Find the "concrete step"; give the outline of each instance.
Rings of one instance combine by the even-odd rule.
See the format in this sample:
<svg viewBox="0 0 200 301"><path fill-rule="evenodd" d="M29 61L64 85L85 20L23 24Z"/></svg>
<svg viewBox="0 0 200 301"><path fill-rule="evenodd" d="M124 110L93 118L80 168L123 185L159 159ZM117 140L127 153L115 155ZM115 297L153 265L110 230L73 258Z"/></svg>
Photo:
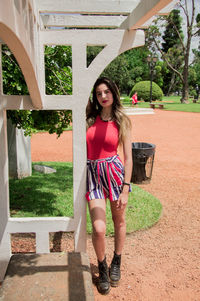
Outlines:
<svg viewBox="0 0 200 301"><path fill-rule="evenodd" d="M124 107L124 110L127 115L138 115L149 114L153 114L155 113L153 109L151 108L145 108L129 107Z"/></svg>
<svg viewBox="0 0 200 301"><path fill-rule="evenodd" d="M12 255L3 284L0 290L0 301L37 301L41 300L56 301L62 301L66 300L77 301L94 301L93 287L89 259L86 253L71 252L67 253L61 253L39 254L22 254Z"/></svg>

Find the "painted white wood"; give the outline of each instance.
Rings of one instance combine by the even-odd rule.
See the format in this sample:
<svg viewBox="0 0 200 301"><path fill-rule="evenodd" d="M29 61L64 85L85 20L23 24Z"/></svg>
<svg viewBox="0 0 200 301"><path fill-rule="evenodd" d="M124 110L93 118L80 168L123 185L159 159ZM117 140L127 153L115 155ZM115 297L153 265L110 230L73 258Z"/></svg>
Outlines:
<svg viewBox="0 0 200 301"><path fill-rule="evenodd" d="M180 1L178 0L172 0L169 4L162 9L160 10L158 14L161 15L168 15L170 11L174 9L174 6Z"/></svg>
<svg viewBox="0 0 200 301"><path fill-rule="evenodd" d="M25 5L24 10L22 9L25 15L22 15L21 7L18 1L4 0L0 0L0 34L1 38L8 46L14 55L20 66L24 75L34 106L38 108L42 108L42 103L40 89L40 83L37 79L36 69L37 61L37 56L35 56L35 50L34 39L30 40L31 35L29 25L29 18L26 1L24 1ZM36 26L33 30L36 31Z"/></svg>
<svg viewBox="0 0 200 301"><path fill-rule="evenodd" d="M35 233L43 231L46 232L56 232L61 231L74 232L75 230L75 223L74 218L66 217L43 217L39 218L9 218L8 224L7 226L8 232L13 233L24 233L35 232Z"/></svg>
<svg viewBox="0 0 200 301"><path fill-rule="evenodd" d="M50 253L49 238L49 232L37 232L36 235L36 253Z"/></svg>
<svg viewBox="0 0 200 301"><path fill-rule="evenodd" d="M152 17L145 22L141 27L143 29L144 29L148 28L157 17L158 16L154 16Z"/></svg>
<svg viewBox="0 0 200 301"><path fill-rule="evenodd" d="M72 15L41 15L42 20L44 28L45 27L51 27L49 26L56 27L84 27L88 28L89 27L98 27L96 28L103 27L109 27L113 28L121 26L119 25L127 18L124 16L91 16L79 15L76 14Z"/></svg>
<svg viewBox="0 0 200 301"><path fill-rule="evenodd" d="M8 160L7 137L7 128L6 111L0 109L0 280L1 282L6 270L11 254L10 238L9 233L7 230L7 224L9 216L9 201L8 166Z"/></svg>
<svg viewBox="0 0 200 301"><path fill-rule="evenodd" d="M73 187L74 201L74 218L76 223L74 237L74 243L75 251L79 252L80 251L86 251L86 201L85 197L86 189L86 134L85 111L85 107L84 103L87 102L82 100L82 105L80 101L80 106L79 110L73 110L73 173L74 183ZM89 97L86 95L86 99Z"/></svg>
<svg viewBox="0 0 200 301"><path fill-rule="evenodd" d="M138 5L127 18L121 25L120 28L125 29L134 29L141 28L144 23L148 21L151 17L159 13L162 9L166 8L169 3L170 5L171 0L150 0L152 1L146 0L142 0Z"/></svg>
<svg viewBox="0 0 200 301"><path fill-rule="evenodd" d="M30 176L32 175L31 149L31 140L30 136L26 136L24 135L24 131L25 130L16 128L12 123L10 119L8 119L7 122L7 127L8 147L9 169L9 177L14 178L18 178L18 179Z"/></svg>
<svg viewBox="0 0 200 301"><path fill-rule="evenodd" d="M5 110L3 109L12 110L21 110L19 109L30 110L28 109L34 110L35 108L32 103L30 96L24 95L26 96L18 95L2 95L0 99L0 110Z"/></svg>
<svg viewBox="0 0 200 301"><path fill-rule="evenodd" d="M37 7L40 12L51 12L60 13L64 12L79 13L94 13L121 14L127 14L131 12L135 7L140 0L108 0L110 1L102 0L59 0L59 6L56 0L36 0Z"/></svg>
<svg viewBox="0 0 200 301"><path fill-rule="evenodd" d="M3 235L0 240L0 282L2 282L4 278L5 272L6 274L7 267L9 263L11 255L11 248L10 237L9 233L8 233L5 228L5 233L4 231Z"/></svg>
<svg viewBox="0 0 200 301"><path fill-rule="evenodd" d="M2 216L0 219L0 240L3 235L9 216L9 193L8 166L8 159L7 138L7 128L6 111L0 111L0 142L1 140L0 147L0 213Z"/></svg>

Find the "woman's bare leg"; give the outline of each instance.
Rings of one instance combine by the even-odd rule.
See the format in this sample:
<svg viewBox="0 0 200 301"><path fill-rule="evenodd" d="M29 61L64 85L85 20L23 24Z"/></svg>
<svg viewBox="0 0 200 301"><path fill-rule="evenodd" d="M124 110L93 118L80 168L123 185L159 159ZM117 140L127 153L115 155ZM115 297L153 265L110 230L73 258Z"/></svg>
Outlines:
<svg viewBox="0 0 200 301"><path fill-rule="evenodd" d="M114 223L115 235L115 253L119 255L123 252L122 251L125 241L126 235L126 226L125 215L126 207L124 207L121 209L117 208L117 202L114 201L109 203L111 204L112 218Z"/></svg>
<svg viewBox="0 0 200 301"><path fill-rule="evenodd" d="M105 256L105 244L106 224L106 203L105 199L96 199L88 202L89 209L93 228L92 239L93 244L96 254L97 258L100 262L104 260Z"/></svg>

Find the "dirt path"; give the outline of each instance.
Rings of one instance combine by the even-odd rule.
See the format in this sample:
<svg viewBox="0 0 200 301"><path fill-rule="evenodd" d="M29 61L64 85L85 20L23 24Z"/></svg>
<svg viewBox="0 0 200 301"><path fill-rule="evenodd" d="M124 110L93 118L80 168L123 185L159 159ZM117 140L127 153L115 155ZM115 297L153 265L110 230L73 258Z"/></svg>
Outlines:
<svg viewBox="0 0 200 301"><path fill-rule="evenodd" d="M152 180L150 184L140 186L160 199L163 206L163 215L159 222L152 228L144 231L140 231L127 236L122 263L122 278L120 287L112 289L108 296L99 295L94 285L95 300L158 301L200 301L200 176L200 114L177 112L168 112L160 110L156 110L154 115L144 115L132 116L133 126L133 141L148 142L156 144L156 154ZM32 136L32 161L68 161L72 159L70 139L72 141L71 133L67 132L58 140L53 136L43 134ZM88 250L94 274L96 271L96 259L89 236L88 241ZM107 254L108 262L111 258L113 250L113 238L107 238Z"/></svg>

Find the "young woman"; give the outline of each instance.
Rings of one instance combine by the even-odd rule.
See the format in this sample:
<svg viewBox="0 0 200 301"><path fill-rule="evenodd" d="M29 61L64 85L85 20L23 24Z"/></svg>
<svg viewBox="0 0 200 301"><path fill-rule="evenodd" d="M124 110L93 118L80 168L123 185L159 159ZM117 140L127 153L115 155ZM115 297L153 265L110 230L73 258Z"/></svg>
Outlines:
<svg viewBox="0 0 200 301"><path fill-rule="evenodd" d="M94 86L92 99L88 104L86 112L87 128L87 155L88 159L87 164L87 190L86 197L88 203L93 229L92 239L98 262L99 273L98 290L101 294L107 294L110 290L110 286L117 286L121 277L120 273L121 255L125 239L126 233L125 211L128 200L128 194L131 189L130 184L132 169L131 127L131 123L129 119L123 112L118 88L109 78L103 77L97 80ZM106 198L110 199L110 204L115 232L115 236L114 255L109 270L106 262L105 249L106 217ZM124 166L117 153L117 149L120 144L122 145L124 157Z"/></svg>

